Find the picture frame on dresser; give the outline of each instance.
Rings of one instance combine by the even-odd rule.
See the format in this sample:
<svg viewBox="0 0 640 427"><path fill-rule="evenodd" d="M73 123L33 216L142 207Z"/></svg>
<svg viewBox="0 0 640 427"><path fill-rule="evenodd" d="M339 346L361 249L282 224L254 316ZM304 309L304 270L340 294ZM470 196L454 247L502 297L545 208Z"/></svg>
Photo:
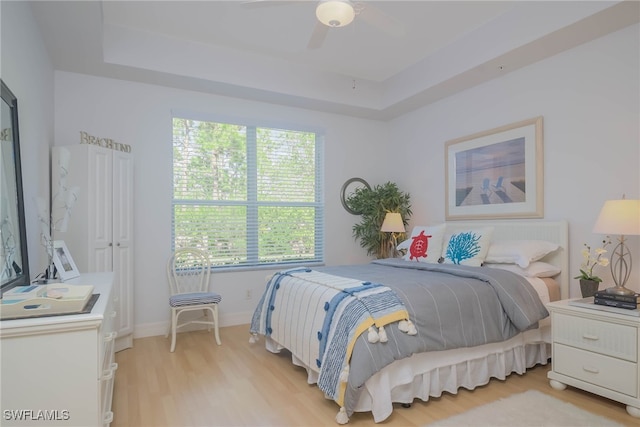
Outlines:
<svg viewBox="0 0 640 427"><path fill-rule="evenodd" d="M517 218L543 218L543 116L533 118L448 141L445 145L445 220Z"/></svg>
<svg viewBox="0 0 640 427"><path fill-rule="evenodd" d="M53 262L58 273L58 275L61 281L65 281L74 278L79 277L80 273L64 241L60 240L56 240L53 244Z"/></svg>

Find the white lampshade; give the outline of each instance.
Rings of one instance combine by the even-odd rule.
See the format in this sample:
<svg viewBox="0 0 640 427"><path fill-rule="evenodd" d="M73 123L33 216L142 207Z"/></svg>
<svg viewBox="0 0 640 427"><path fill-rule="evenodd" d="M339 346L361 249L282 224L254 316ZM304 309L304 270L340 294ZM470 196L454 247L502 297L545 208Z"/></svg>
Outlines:
<svg viewBox="0 0 640 427"><path fill-rule="evenodd" d="M355 16L355 11L350 1L346 0L323 0L318 5L316 9L316 15L319 21L330 27L340 27L345 26L351 23Z"/></svg>
<svg viewBox="0 0 640 427"><path fill-rule="evenodd" d="M405 229L402 218L400 213L388 212L390 213L386 213L385 218L381 227L381 232L405 232Z"/></svg>
<svg viewBox="0 0 640 427"><path fill-rule="evenodd" d="M593 232L599 234L628 235L640 235L640 200L621 199L619 200L610 200L606 201L593 228Z"/></svg>

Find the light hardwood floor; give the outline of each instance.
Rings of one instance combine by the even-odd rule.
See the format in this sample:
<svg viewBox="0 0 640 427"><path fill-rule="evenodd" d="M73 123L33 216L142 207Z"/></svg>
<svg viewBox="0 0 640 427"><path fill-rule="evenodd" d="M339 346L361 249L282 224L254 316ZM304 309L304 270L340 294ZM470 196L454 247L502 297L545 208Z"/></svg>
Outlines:
<svg viewBox="0 0 640 427"><path fill-rule="evenodd" d="M116 360L119 366L116 375L113 402L114 420L111 427L202 426L337 426L334 420L338 407L334 402L326 399L317 387L306 383L306 371L291 364L290 353L272 354L265 350L263 340L256 344L249 344L248 325L226 327L220 330L222 345L216 346L212 334L205 331L184 332L178 335L175 353L169 353L170 340L160 336L134 340L134 347L117 353ZM427 402L416 400L409 409L394 404L394 413L379 426L421 426L468 410L518 392L534 389L544 392L596 414L602 415L625 425L640 425L640 421L629 416L624 405L570 387L563 391L556 391L549 386L546 375L550 365L534 367L524 375L512 375L503 381L495 380L472 391L460 390L457 395L446 393ZM375 426L371 413L356 413L350 419L349 426Z"/></svg>

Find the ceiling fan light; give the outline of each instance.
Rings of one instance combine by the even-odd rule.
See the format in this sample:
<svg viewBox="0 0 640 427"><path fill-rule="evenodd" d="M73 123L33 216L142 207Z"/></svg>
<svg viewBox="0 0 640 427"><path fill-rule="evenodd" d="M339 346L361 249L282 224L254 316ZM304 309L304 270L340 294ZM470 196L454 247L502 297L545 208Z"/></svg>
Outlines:
<svg viewBox="0 0 640 427"><path fill-rule="evenodd" d="M355 16L355 11L350 1L346 0L324 0L319 3L316 9L316 15L319 21L330 27L340 27L345 26L351 23Z"/></svg>

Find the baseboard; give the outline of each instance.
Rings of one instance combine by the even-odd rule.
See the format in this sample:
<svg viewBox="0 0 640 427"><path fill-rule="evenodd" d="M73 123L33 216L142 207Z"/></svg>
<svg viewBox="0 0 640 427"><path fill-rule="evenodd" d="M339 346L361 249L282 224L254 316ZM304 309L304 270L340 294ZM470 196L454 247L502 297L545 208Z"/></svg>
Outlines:
<svg viewBox="0 0 640 427"><path fill-rule="evenodd" d="M169 321L150 323L135 325L133 335L134 339L154 336L165 335L169 328ZM220 328L237 325L250 324L253 312L245 312L243 313L234 313L227 315L220 315ZM180 329L181 332L192 330L206 329L205 325L193 324Z"/></svg>
<svg viewBox="0 0 640 427"><path fill-rule="evenodd" d="M132 334L128 334L128 335L121 337L116 338L114 351L117 352L124 350L133 346L133 336Z"/></svg>

